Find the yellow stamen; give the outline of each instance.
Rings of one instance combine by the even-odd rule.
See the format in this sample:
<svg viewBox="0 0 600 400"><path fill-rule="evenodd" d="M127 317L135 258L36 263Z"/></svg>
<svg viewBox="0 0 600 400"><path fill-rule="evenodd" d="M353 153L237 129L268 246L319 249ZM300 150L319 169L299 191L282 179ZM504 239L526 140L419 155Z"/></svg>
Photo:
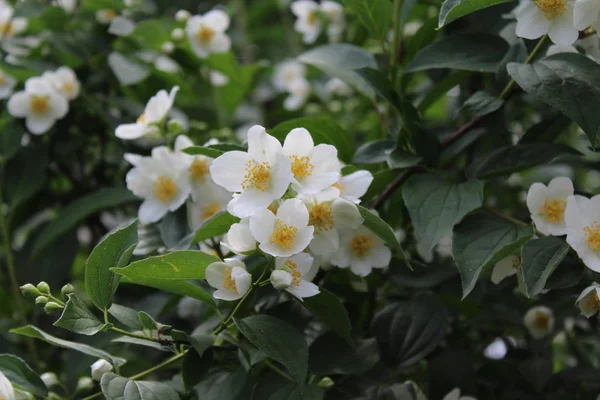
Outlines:
<svg viewBox="0 0 600 400"><path fill-rule="evenodd" d="M553 197L546 200L543 206L540 210L540 214L546 218L549 222L554 223L560 222L564 220L564 216L566 207L566 200L559 200Z"/></svg>
<svg viewBox="0 0 600 400"><path fill-rule="evenodd" d="M278 214L277 213L279 206L278 202L276 201L274 201L266 208L274 214Z"/></svg>
<svg viewBox="0 0 600 400"><path fill-rule="evenodd" d="M600 251L600 224L595 220L591 225L584 228L584 230L589 248L595 251Z"/></svg>
<svg viewBox="0 0 600 400"><path fill-rule="evenodd" d="M104 9L105 15L106 17L111 20L113 19L117 16L117 12L114 10L110 9L106 9L105 11Z"/></svg>
<svg viewBox="0 0 600 400"><path fill-rule="evenodd" d="M334 225L334 220L332 210L332 206L327 203L321 203L312 207L309 212L309 223L307 224L314 226L315 230L315 235L323 231L329 231L333 229Z"/></svg>
<svg viewBox="0 0 600 400"><path fill-rule="evenodd" d="M512 259L512 268L516 270L520 270L522 263L521 257L515 256Z"/></svg>
<svg viewBox="0 0 600 400"><path fill-rule="evenodd" d="M74 92L74 87L73 83L69 82L67 82L63 84L63 91L69 94L73 94Z"/></svg>
<svg viewBox="0 0 600 400"><path fill-rule="evenodd" d="M47 97L43 96L32 96L30 102L30 109L32 113L37 114L47 114L49 111L49 101Z"/></svg>
<svg viewBox="0 0 600 400"><path fill-rule="evenodd" d="M290 260L285 260L284 265L290 270L292 277L292 286L299 286L301 281L302 275L299 271L297 265L294 261Z"/></svg>
<svg viewBox="0 0 600 400"><path fill-rule="evenodd" d="M342 182L339 182L334 184L333 183L332 187L336 188L342 192L343 192L345 188L341 183Z"/></svg>
<svg viewBox="0 0 600 400"><path fill-rule="evenodd" d="M350 245L355 256L360 257L367 256L370 252L371 248L373 248L375 244L371 238L368 234L357 234L351 241Z"/></svg>
<svg viewBox="0 0 600 400"><path fill-rule="evenodd" d="M209 160L205 159L196 158L191 165L189 169L192 177L197 183L204 183L209 172Z"/></svg>
<svg viewBox="0 0 600 400"><path fill-rule="evenodd" d="M137 122L140 123L144 124L146 122L146 118L145 113L143 113L137 118Z"/></svg>
<svg viewBox="0 0 600 400"><path fill-rule="evenodd" d="M307 21L309 25L313 25L316 24L319 18L318 16L318 12L315 11L310 13L307 18Z"/></svg>
<svg viewBox="0 0 600 400"><path fill-rule="evenodd" d="M534 0L534 2L538 8L542 11L547 19L551 20L558 16L562 15L566 8L566 0Z"/></svg>
<svg viewBox="0 0 600 400"><path fill-rule="evenodd" d="M292 246L294 242L295 237L298 232L298 228L291 225L287 225L283 223L280 219L277 219L272 233L270 238L270 242L278 245L284 249L289 250Z"/></svg>
<svg viewBox="0 0 600 400"><path fill-rule="evenodd" d="M215 202L211 204L204 206L201 207L202 212L201 216L203 220L206 220L212 217L218 213L221 209L221 208L220 204Z"/></svg>
<svg viewBox="0 0 600 400"><path fill-rule="evenodd" d="M303 156L301 157L293 155L294 156L290 156L292 173L296 179L302 179L307 177L311 175L315 166L310 162L310 158L307 156Z"/></svg>
<svg viewBox="0 0 600 400"><path fill-rule="evenodd" d="M270 188L270 166L267 162L259 163L253 160L249 160L246 166L246 173L241 187L245 190L255 188L263 192Z"/></svg>
<svg viewBox="0 0 600 400"><path fill-rule="evenodd" d="M540 311L536 311L534 316L533 323L532 325L536 328L541 329L547 329L549 325L550 316L548 313Z"/></svg>
<svg viewBox="0 0 600 400"><path fill-rule="evenodd" d="M216 33L214 30L205 26L202 26L198 31L196 35L197 40L205 45L208 45L212 40Z"/></svg>
<svg viewBox="0 0 600 400"><path fill-rule="evenodd" d="M596 310L600 310L600 298L598 294L597 290L593 290L592 293L589 294L584 301L586 302L588 307L593 309Z"/></svg>
<svg viewBox="0 0 600 400"><path fill-rule="evenodd" d="M0 23L0 35L5 35L9 37L13 35L16 31L14 24L13 24L9 21L10 22Z"/></svg>
<svg viewBox="0 0 600 400"><path fill-rule="evenodd" d="M175 182L171 179L167 177L163 176L159 176L154 183L153 188L153 193L154 197L158 199L163 203L167 203L173 199L176 193L177 188Z"/></svg>
<svg viewBox="0 0 600 400"><path fill-rule="evenodd" d="M234 282L231 276L232 270L231 266L225 269L225 280L223 286L224 289L229 290L235 293L238 293L238 290L235 281Z"/></svg>
<svg viewBox="0 0 600 400"><path fill-rule="evenodd" d="M0 86L6 85L7 81L4 74L3 74L1 70L0 73ZM0 400L2 400L1 398Z"/></svg>

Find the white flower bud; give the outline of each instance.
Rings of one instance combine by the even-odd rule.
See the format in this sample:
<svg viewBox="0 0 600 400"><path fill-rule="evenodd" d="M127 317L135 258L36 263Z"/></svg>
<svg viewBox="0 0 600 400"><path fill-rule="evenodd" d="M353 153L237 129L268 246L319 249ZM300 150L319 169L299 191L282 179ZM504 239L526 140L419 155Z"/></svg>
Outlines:
<svg viewBox="0 0 600 400"><path fill-rule="evenodd" d="M284 270L276 270L271 273L270 280L274 288L279 289L285 289L291 286L293 280L292 275L288 272Z"/></svg>
<svg viewBox="0 0 600 400"><path fill-rule="evenodd" d="M76 391L78 392L83 391L87 391L93 388L94 384L92 379L89 377L80 377L78 380L76 387Z"/></svg>
<svg viewBox="0 0 600 400"><path fill-rule="evenodd" d="M175 20L178 22L185 22L190 18L191 14L186 10L178 10L175 15Z"/></svg>
<svg viewBox="0 0 600 400"><path fill-rule="evenodd" d="M180 41L184 39L185 37L185 31L181 28L176 28L172 31L171 35L171 39L175 41Z"/></svg>
<svg viewBox="0 0 600 400"><path fill-rule="evenodd" d="M15 397L15 393L13 387L11 383L1 371L0 374L0 398L5 399L14 399Z"/></svg>
<svg viewBox="0 0 600 400"><path fill-rule="evenodd" d="M167 41L163 43L161 47L161 51L166 54L171 54L175 49L175 44L174 46L173 42Z"/></svg>
<svg viewBox="0 0 600 400"><path fill-rule="evenodd" d="M113 366L110 363L103 359L99 359L91 365L91 373L92 379L97 381L99 382L104 374L113 370Z"/></svg>
<svg viewBox="0 0 600 400"><path fill-rule="evenodd" d="M537 306L528 310L524 317L524 323L530 334L535 339L540 339L548 335L553 331L555 322L552 310L544 306Z"/></svg>
<svg viewBox="0 0 600 400"><path fill-rule="evenodd" d="M52 372L45 372L47 373L43 373L40 377L46 386L46 387L51 388L51 387L59 384L59 382L56 374Z"/></svg>

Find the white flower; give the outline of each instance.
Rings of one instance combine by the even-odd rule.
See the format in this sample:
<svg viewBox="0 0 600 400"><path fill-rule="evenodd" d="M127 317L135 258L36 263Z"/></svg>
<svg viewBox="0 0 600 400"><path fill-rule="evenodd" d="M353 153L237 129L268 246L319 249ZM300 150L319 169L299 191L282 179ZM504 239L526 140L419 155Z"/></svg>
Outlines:
<svg viewBox="0 0 600 400"><path fill-rule="evenodd" d="M514 10L517 20L516 32L517 36L528 39L537 39L547 34L554 43L561 45L569 46L575 42L578 37L578 29L573 26L574 12L574 0L521 0L520 5Z"/></svg>
<svg viewBox="0 0 600 400"><path fill-rule="evenodd" d="M135 21L131 20L131 19L124 16L115 16L111 21L107 32L113 35L122 37L126 37L130 35L134 32L136 25ZM125 14L126 9L123 13Z"/></svg>
<svg viewBox="0 0 600 400"><path fill-rule="evenodd" d="M210 80L212 85L216 87L226 86L229 82L229 77L226 75L216 70L211 70L209 74Z"/></svg>
<svg viewBox="0 0 600 400"><path fill-rule="evenodd" d="M345 97L350 96L353 92L352 88L342 80L338 78L331 78L325 85L325 90L328 95L332 96L336 96Z"/></svg>
<svg viewBox="0 0 600 400"><path fill-rule="evenodd" d="M508 277L516 274L522 263L520 255L509 255L496 263L492 271L491 277L491 281L495 284L499 284L503 280Z"/></svg>
<svg viewBox="0 0 600 400"><path fill-rule="evenodd" d="M593 284L582 291L576 302L582 314L587 318L589 318L595 314L600 310L600 287L597 283L593 283Z"/></svg>
<svg viewBox="0 0 600 400"><path fill-rule="evenodd" d="M148 50L143 50L145 51L136 52L136 56L145 62L153 64L156 69L169 73L178 73L181 69L180 65L174 60L168 56L163 54Z"/></svg>
<svg viewBox="0 0 600 400"><path fill-rule="evenodd" d="M532 337L536 339L540 339L550 334L553 330L555 322L552 310L544 306L535 306L527 311L524 317L524 324Z"/></svg>
<svg viewBox="0 0 600 400"><path fill-rule="evenodd" d="M0 69L0 100L8 98L13 92L13 90L17 83L17 80L10 75Z"/></svg>
<svg viewBox="0 0 600 400"><path fill-rule="evenodd" d="M45 372L47 373L43 373L40 377L46 386L46 387L50 388L51 387L59 384L59 382L56 374L52 372Z"/></svg>
<svg viewBox="0 0 600 400"><path fill-rule="evenodd" d="M326 259L330 259L337 251L339 247L339 234L344 230L356 230L361 226L364 220L355 204L345 199L339 198L339 190L332 187L312 196L299 196L306 206L309 212L309 225L315 227L314 238L309 244L309 248L313 253Z"/></svg>
<svg viewBox="0 0 600 400"><path fill-rule="evenodd" d="M207 282L213 287L217 289L213 294L213 298L231 301L239 299L246 294L250 287L252 282L252 276L246 270L245 264L241 261L236 259L225 259L224 262L216 262L209 265L206 269L205 274Z"/></svg>
<svg viewBox="0 0 600 400"><path fill-rule="evenodd" d="M263 127L256 125L248 131L248 152L234 151L227 152L215 159L209 169L214 182L231 192L241 193L229 209L232 214L241 218L248 217L257 210L268 207L275 200L280 199L287 190L293 178L290 159L283 154L280 142L275 138L267 134Z"/></svg>
<svg viewBox="0 0 600 400"><path fill-rule="evenodd" d="M0 373L0 399L7 400L15 400L15 394L14 389L11 383L5 375L1 372Z"/></svg>
<svg viewBox="0 0 600 400"><path fill-rule="evenodd" d="M360 198L365 194L373 180L373 176L369 171L361 170L348 175L342 176L338 182L332 185L334 187L340 190L340 195L341 197L357 204L360 204Z"/></svg>
<svg viewBox="0 0 600 400"><path fill-rule="evenodd" d="M574 7L574 27L579 30L584 30L591 26L591 27L595 29L597 34L600 35L600 2L593 0L576 0Z"/></svg>
<svg viewBox="0 0 600 400"><path fill-rule="evenodd" d="M112 9L102 9L97 11L96 10L95 16L98 23L105 25L107 25L118 15L116 11Z"/></svg>
<svg viewBox="0 0 600 400"><path fill-rule="evenodd" d="M313 264L313 259L308 253L300 253L293 256L286 258L277 257L275 261L275 269L272 273L270 278L271 282L276 289L285 290L302 301L303 298L315 296L320 292L318 286L304 279L304 276L310 271Z"/></svg>
<svg viewBox="0 0 600 400"><path fill-rule="evenodd" d="M161 46L161 50L163 53L170 54L175 50L175 46L173 42L169 41L165 41Z"/></svg>
<svg viewBox="0 0 600 400"><path fill-rule="evenodd" d="M469 396L461 396L461 392L459 388L455 388L444 397L443 400L478 400L473 397Z"/></svg>
<svg viewBox="0 0 600 400"><path fill-rule="evenodd" d="M302 34L304 43L309 44L314 43L318 37L322 29L322 25L319 14L319 4L312 0L299 0L291 3L291 11L297 18L294 28L297 32Z"/></svg>
<svg viewBox="0 0 600 400"><path fill-rule="evenodd" d="M76 390L77 392L82 391L87 391L93 388L94 384L92 379L89 377L80 377L77 382L76 386Z"/></svg>
<svg viewBox="0 0 600 400"><path fill-rule="evenodd" d="M55 0L55 2L58 6L62 8L68 13L72 13L75 9L77 5L77 0Z"/></svg>
<svg viewBox="0 0 600 400"><path fill-rule="evenodd" d="M314 226L308 226L309 218L309 213L306 207L302 201L298 199L289 199L282 202L278 209L276 214L268 209L262 209L254 213L250 218L250 230L255 239L260 243L259 248L266 253L279 257L287 257L302 252L308 245L313 238Z"/></svg>
<svg viewBox="0 0 600 400"><path fill-rule="evenodd" d="M210 181L204 185L200 186L192 186L192 191L191 193L193 200L188 202L188 218L190 218L190 227L195 230L201 226L210 219L220 212L225 211L231 198L231 193Z"/></svg>
<svg viewBox="0 0 600 400"><path fill-rule="evenodd" d="M573 46L558 45L554 44L550 46L549 46L547 51L546 54L548 56L556 54L565 53L579 53L577 49Z"/></svg>
<svg viewBox="0 0 600 400"><path fill-rule="evenodd" d="M236 223L231 226L224 239L222 245L228 248L236 254L240 254L253 252L257 248L257 243L250 231L250 223L249 218L242 218L239 223Z"/></svg>
<svg viewBox="0 0 600 400"><path fill-rule="evenodd" d="M537 229L545 235L559 236L566 234L565 216L565 212L567 205L567 198L574 193L573 185L570 179L565 177L558 177L551 180L547 187L543 184L539 183L534 183L529 189L527 196L527 205Z"/></svg>
<svg viewBox="0 0 600 400"><path fill-rule="evenodd" d="M80 90L80 84L75 73L70 67L63 66L54 71L47 71L41 76L49 81L55 90L69 100L72 100L78 97Z"/></svg>
<svg viewBox="0 0 600 400"><path fill-rule="evenodd" d="M111 372L113 370L113 366L107 361L103 359L99 359L91 365L91 375L92 379L97 381L100 382L102 377L105 373Z"/></svg>
<svg viewBox="0 0 600 400"><path fill-rule="evenodd" d="M147 102L144 112L138 118L136 123L124 124L119 125L116 129L115 134L118 138L125 140L131 140L140 138L144 136L152 136L157 135L159 131L158 124L162 123L173 106L174 99L180 87L176 86L171 89L169 95L165 90L161 90Z"/></svg>
<svg viewBox="0 0 600 400"><path fill-rule="evenodd" d="M282 92L289 91L290 86L297 80L305 80L306 68L304 64L292 59L287 59L278 64L275 68L273 76L273 84L277 90Z"/></svg>
<svg viewBox="0 0 600 400"><path fill-rule="evenodd" d="M178 10L175 14L175 20L178 22L184 22L188 21L191 16L190 12L186 10L182 9L180 10Z"/></svg>
<svg viewBox="0 0 600 400"><path fill-rule="evenodd" d="M231 46L231 40L225 33L229 26L230 22L229 16L224 12L220 10L212 10L203 15L196 15L192 17L187 21L186 28L187 35L193 50L198 57L203 58L207 57L211 53L220 53L227 52Z"/></svg>
<svg viewBox="0 0 600 400"><path fill-rule="evenodd" d="M389 265L391 258L391 251L385 245L384 241L369 230L364 225L355 230L348 229L340 231L340 245L338 251L331 261L332 264L342 268L350 268L353 273L362 277L369 275L373 268L384 268Z"/></svg>
<svg viewBox="0 0 600 400"><path fill-rule="evenodd" d="M328 38L330 42L337 42L341 40L343 31L345 26L344 10L341 4L333 1L324 0L321 4L321 10L324 15L328 18L328 25L327 32Z"/></svg>
<svg viewBox="0 0 600 400"><path fill-rule="evenodd" d="M180 154L174 153L164 146L153 148L151 157L144 157L135 161L135 167L127 173L126 178L127 186L135 195L144 199L138 213L141 224L150 224L158 221L169 211L175 211L184 203L190 193L189 179L187 165Z"/></svg>
<svg viewBox="0 0 600 400"><path fill-rule="evenodd" d="M181 157L187 161L190 180L191 192L192 200L196 202L200 201L202 196L209 191L215 191L210 199L221 204L226 198L229 202L232 194L215 185L210 174L210 167L213 159L203 155L189 155L181 151L187 148L195 145L186 135L180 135L176 138L174 147L176 152L181 152Z"/></svg>
<svg viewBox="0 0 600 400"><path fill-rule="evenodd" d="M69 108L67 100L55 91L48 80L38 77L28 79L25 83L25 90L17 92L10 97L7 107L10 114L19 118L25 118L27 129L33 134L39 135L48 131L57 120L63 118L67 113Z"/></svg>
<svg viewBox="0 0 600 400"><path fill-rule="evenodd" d="M180 41L184 39L185 37L185 31L181 28L175 28L171 33L171 39L175 41Z"/></svg>
<svg viewBox="0 0 600 400"><path fill-rule="evenodd" d="M590 199L580 196L569 196L565 217L566 223L567 243L576 251L578 255L587 267L596 272L600 272L600 195L596 195Z"/></svg>
<svg viewBox="0 0 600 400"><path fill-rule="evenodd" d="M292 187L300 194L315 194L328 187L336 183L340 178L340 165L337 155L337 150L334 146L326 144L320 144L315 147L311 134L304 128L295 128L288 133L283 145L283 153L291 160L291 168L294 178L292 182Z"/></svg>
<svg viewBox="0 0 600 400"><path fill-rule="evenodd" d="M22 17L14 17L14 9L9 5L5 3L0 3L0 41L5 38L9 38L19 34L24 31L27 27L27 19Z"/></svg>
<svg viewBox="0 0 600 400"><path fill-rule="evenodd" d="M300 109L306 102L310 94L310 84L307 80L303 79L298 79L290 84L289 91L289 95L284 101L284 108L289 111L294 111Z"/></svg>

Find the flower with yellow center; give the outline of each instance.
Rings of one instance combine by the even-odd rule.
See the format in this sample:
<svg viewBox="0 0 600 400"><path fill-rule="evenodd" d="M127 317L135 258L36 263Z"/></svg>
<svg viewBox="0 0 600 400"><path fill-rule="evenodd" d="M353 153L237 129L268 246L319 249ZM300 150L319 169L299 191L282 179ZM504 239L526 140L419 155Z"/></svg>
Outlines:
<svg viewBox="0 0 600 400"><path fill-rule="evenodd" d="M547 186L540 183L535 183L530 187L527 197L527 205L537 229L543 234L559 236L566 234L565 213L567 202L567 198L574 193L573 185L570 179L565 177L554 178Z"/></svg>
<svg viewBox="0 0 600 400"><path fill-rule="evenodd" d="M14 10L8 3L4 2L0 2L0 40L5 38L9 38L17 35L24 31L27 27L28 22L26 18L20 17L14 17Z"/></svg>
<svg viewBox="0 0 600 400"><path fill-rule="evenodd" d="M224 12L220 10L212 10L203 15L196 15L191 17L186 24L186 32L192 48L196 55L201 58L205 58L211 53L220 53L227 52L231 46L231 42L229 37L225 33L229 26L230 22L229 16Z"/></svg>
<svg viewBox="0 0 600 400"><path fill-rule="evenodd" d="M201 185L191 185L191 199L187 202L189 226L193 230L197 229L209 220L219 213L225 211L231 198L231 193L219 186L213 183L210 177L208 182Z"/></svg>
<svg viewBox="0 0 600 400"><path fill-rule="evenodd" d="M116 11L112 9L102 9L96 11L95 16L98 23L105 25L107 25L113 21L118 15Z"/></svg>
<svg viewBox="0 0 600 400"><path fill-rule="evenodd" d="M214 160L210 168L211 176L214 182L229 191L240 194L232 200L228 209L230 213L240 218L250 217L256 211L267 208L272 202L281 198L287 190L292 179L291 162L282 152L282 147L277 139L267 134L264 128L258 125L250 128L248 135L248 152L236 151L227 152Z"/></svg>
<svg viewBox="0 0 600 400"><path fill-rule="evenodd" d="M384 268L389 265L391 258L391 251L385 245L384 241L364 226L360 226L358 229L350 230L351 229L340 230L340 243L338 251L333 257L331 261L332 264L341 268L350 268L353 273L362 277L369 275L373 268Z"/></svg>
<svg viewBox="0 0 600 400"><path fill-rule="evenodd" d="M535 339L540 339L548 335L553 331L555 322L552 310L544 306L537 306L528 310L524 316L523 322L531 336Z"/></svg>
<svg viewBox="0 0 600 400"><path fill-rule="evenodd" d="M584 289L576 301L576 303L580 310L583 315L587 318L589 318L595 314L600 311L600 286L598 283L594 283L585 289Z"/></svg>
<svg viewBox="0 0 600 400"><path fill-rule="evenodd" d="M0 399L7 400L15 400L16 398L14 389L11 383L5 375L1 372L0 373Z"/></svg>
<svg viewBox="0 0 600 400"><path fill-rule="evenodd" d="M318 286L303 278L309 273L313 264L313 259L308 253L300 253L288 258L277 257L275 260L275 269L271 274L270 281L275 288L281 290L285 290L296 297L301 301L305 298L315 296L320 292Z"/></svg>
<svg viewBox="0 0 600 400"><path fill-rule="evenodd" d="M590 199L580 196L570 196L567 201L567 208L565 213L566 229L567 236L566 241L577 253L586 266L596 272L600 272L600 195L596 195Z"/></svg>
<svg viewBox="0 0 600 400"><path fill-rule="evenodd" d="M360 198L366 193L373 179L373 175L369 171L361 170L341 177L339 181L333 184L332 186L340 191L340 197L357 204L361 202Z"/></svg>
<svg viewBox="0 0 600 400"><path fill-rule="evenodd" d="M521 0L520 5L514 10L517 20L516 32L517 36L528 39L537 39L547 34L554 43L559 45L568 46L574 43L578 37L578 29L573 26L574 16L574 0Z"/></svg>
<svg viewBox="0 0 600 400"><path fill-rule="evenodd" d="M206 268L205 274L208 284L217 289L213 294L213 298L229 301L233 301L239 299L244 296L251 286L252 280L252 276L247 272L245 264L241 261L237 259L225 259L224 262L219 261L211 264Z"/></svg>
<svg viewBox="0 0 600 400"><path fill-rule="evenodd" d="M322 24L319 15L320 7L318 3L312 0L299 0L291 3L291 11L296 17L294 28L298 33L302 34L304 43L311 44L315 42L319 36L322 30Z"/></svg>
<svg viewBox="0 0 600 400"><path fill-rule="evenodd" d="M69 100L73 100L78 97L80 90L80 84L75 73L70 67L63 66L54 71L47 71L42 76L50 81L55 90Z"/></svg>
<svg viewBox="0 0 600 400"><path fill-rule="evenodd" d="M298 199L289 199L283 201L275 214L266 209L259 210L250 217L250 230L253 236L259 244L260 249L266 253L279 257L288 257L301 252L305 249L313 238L314 226L308 226L309 216L308 210L302 201Z"/></svg>
<svg viewBox="0 0 600 400"><path fill-rule="evenodd" d="M320 7L322 14L326 16L328 20L327 34L328 36L329 42L339 42L342 37L343 31L345 27L344 8L340 3L333 1L325 0L321 2L321 7Z"/></svg>
<svg viewBox="0 0 600 400"><path fill-rule="evenodd" d="M202 158L195 158L189 168L190 170L191 178L196 182L201 184L206 182L209 175L209 169L210 161L207 156Z"/></svg>

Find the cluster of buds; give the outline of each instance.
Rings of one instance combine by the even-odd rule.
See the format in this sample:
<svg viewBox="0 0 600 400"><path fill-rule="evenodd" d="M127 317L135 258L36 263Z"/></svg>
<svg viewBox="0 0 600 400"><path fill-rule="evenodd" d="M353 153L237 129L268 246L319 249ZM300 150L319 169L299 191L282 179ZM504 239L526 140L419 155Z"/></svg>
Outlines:
<svg viewBox="0 0 600 400"><path fill-rule="evenodd" d="M35 304L38 305L43 306L44 310L47 314L51 314L64 308L65 303L61 300L53 296L50 287L46 282L42 281L35 286L29 283L20 287L22 295L29 298L35 298ZM68 295L69 294L74 292L74 287L70 284L66 284L61 289L61 297L66 300Z"/></svg>

